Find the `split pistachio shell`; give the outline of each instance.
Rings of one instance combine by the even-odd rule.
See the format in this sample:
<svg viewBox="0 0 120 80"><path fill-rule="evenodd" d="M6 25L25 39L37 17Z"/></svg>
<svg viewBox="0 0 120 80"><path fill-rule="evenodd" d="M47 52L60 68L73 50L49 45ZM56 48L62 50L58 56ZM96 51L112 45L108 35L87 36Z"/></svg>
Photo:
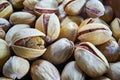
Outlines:
<svg viewBox="0 0 120 80"><path fill-rule="evenodd" d="M23 2L26 0L9 0L12 4L15 9L22 9L24 7L23 4Z"/></svg>
<svg viewBox="0 0 120 80"><path fill-rule="evenodd" d="M74 54L76 62L79 68L89 76L92 77L97 77L101 76L105 73L106 73L109 67L109 65L107 60L104 56L92 43L88 42L83 42L79 44L79 46L75 49L75 53Z"/></svg>
<svg viewBox="0 0 120 80"><path fill-rule="evenodd" d="M67 14L72 15L78 15L81 11L86 1L87 0L64 0L63 5L64 3L64 9Z"/></svg>
<svg viewBox="0 0 120 80"><path fill-rule="evenodd" d="M14 44L18 41L26 38L38 36L40 37L44 37L45 35L45 34L36 29L28 28L25 29L23 29L18 32L14 35L13 35L12 39L12 43L13 43L12 47L16 55L20 56L24 58L30 59L38 57L42 55L46 50L46 48L35 49L22 46L16 45Z"/></svg>
<svg viewBox="0 0 120 80"><path fill-rule="evenodd" d="M41 31L46 34L45 41L46 39L46 42L50 43L56 40L58 37L60 33L60 23L58 18L54 13L52 14L42 14L37 20L35 26L35 28Z"/></svg>
<svg viewBox="0 0 120 80"><path fill-rule="evenodd" d="M110 63L110 68L107 73L107 76L112 80L119 80L120 78L120 62L115 62L117 63Z"/></svg>
<svg viewBox="0 0 120 80"><path fill-rule="evenodd" d="M45 60L38 60L34 62L33 63L31 67L31 74L32 80L60 80L60 76L58 71L56 67L52 64L49 62Z"/></svg>
<svg viewBox="0 0 120 80"><path fill-rule="evenodd" d="M4 76L11 78L15 80L16 79L20 79L25 76L28 72L30 67L30 65L28 61L20 57L14 56L13 57L9 57L11 58L4 64L3 68L3 72Z"/></svg>
<svg viewBox="0 0 120 80"><path fill-rule="evenodd" d="M7 42L1 39L0 40L0 70L2 68L4 64L10 56L10 50L7 43L5 43Z"/></svg>
<svg viewBox="0 0 120 80"><path fill-rule="evenodd" d="M113 35L117 41L118 41L118 40L120 37L120 30L119 32L120 28L120 19L119 18L115 18L111 23L111 26L110 27L113 33Z"/></svg>
<svg viewBox="0 0 120 80"><path fill-rule="evenodd" d="M11 14L10 17L10 22L13 24L31 24L35 21L36 17L36 16L30 13L26 12L15 12Z"/></svg>
<svg viewBox="0 0 120 80"><path fill-rule="evenodd" d="M99 17L103 15L104 15L105 9L103 4L98 0L89 0L88 2L87 0L86 7L86 11L89 16L95 18L95 17Z"/></svg>
<svg viewBox="0 0 120 80"><path fill-rule="evenodd" d="M16 35L16 32L18 32L23 29L28 28L30 28L30 26L26 24L19 24L15 25L11 28L9 29L5 37L5 39L9 46L10 46L14 43L12 43L12 38L15 33Z"/></svg>
<svg viewBox="0 0 120 80"><path fill-rule="evenodd" d="M105 25L100 23L90 23L92 24L88 24L80 28L79 27L78 34L78 39L81 41L87 41L93 43L95 45L99 45L104 43L108 41L108 39L109 41L112 35L112 31Z"/></svg>
<svg viewBox="0 0 120 80"><path fill-rule="evenodd" d="M58 5L57 1L55 0L40 0L35 6L34 8L34 12L38 15L40 15L46 13L57 13ZM47 4L47 5L46 6L46 4Z"/></svg>
<svg viewBox="0 0 120 80"><path fill-rule="evenodd" d="M61 80L79 80L77 79L81 80L85 80L85 76L83 72L79 69L75 61L72 61L68 63L63 70L61 76Z"/></svg>
<svg viewBox="0 0 120 80"><path fill-rule="evenodd" d="M48 46L46 51L43 56L43 58L51 62L52 63L56 64L60 64L64 62L70 58L73 52L74 45L72 41L70 41L66 38L62 38L60 39L49 46Z"/></svg>
<svg viewBox="0 0 120 80"><path fill-rule="evenodd" d="M59 39L60 38L66 38L74 42L76 39L78 31L78 27L76 23L72 22L69 23L63 26L61 26L60 33Z"/></svg>
<svg viewBox="0 0 120 80"><path fill-rule="evenodd" d="M9 18L9 16L13 13L13 9L11 3L7 1L3 0L1 1L0 2L0 7L1 5L0 10L1 8L0 13L0 17L5 18Z"/></svg>
<svg viewBox="0 0 120 80"><path fill-rule="evenodd" d="M9 29L10 25L10 24L7 19L3 18L0 18L0 28L1 28L5 31L7 31Z"/></svg>
<svg viewBox="0 0 120 80"><path fill-rule="evenodd" d="M119 55L118 51L117 53L119 46L118 44L115 40L111 39L110 40L96 47L103 53L103 54L107 59L109 62L113 62L118 60L119 56Z"/></svg>
<svg viewBox="0 0 120 80"><path fill-rule="evenodd" d="M80 25L79 27L81 28L82 27L85 25L93 23L101 23L107 26L109 26L106 22L99 18L89 18L84 20L83 20Z"/></svg>

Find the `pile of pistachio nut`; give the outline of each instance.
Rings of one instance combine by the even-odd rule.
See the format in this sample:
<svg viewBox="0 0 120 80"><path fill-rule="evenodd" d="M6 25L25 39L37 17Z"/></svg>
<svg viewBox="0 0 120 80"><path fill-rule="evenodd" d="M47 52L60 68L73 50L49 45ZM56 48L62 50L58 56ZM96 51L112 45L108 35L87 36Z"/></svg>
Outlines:
<svg viewBox="0 0 120 80"><path fill-rule="evenodd" d="M106 3L107 0L0 0L0 80L120 80L120 19L114 13L114 8Z"/></svg>

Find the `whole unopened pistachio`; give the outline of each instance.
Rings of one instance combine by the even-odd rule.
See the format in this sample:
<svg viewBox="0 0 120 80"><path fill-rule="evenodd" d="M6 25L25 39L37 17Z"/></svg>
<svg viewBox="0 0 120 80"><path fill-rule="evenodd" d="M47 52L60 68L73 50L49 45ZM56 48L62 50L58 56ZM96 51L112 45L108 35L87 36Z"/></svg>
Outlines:
<svg viewBox="0 0 120 80"><path fill-rule="evenodd" d="M9 21L8 20L4 18L0 18L0 28L1 28L5 31L7 31L9 29L10 25Z"/></svg>
<svg viewBox="0 0 120 80"><path fill-rule="evenodd" d="M46 34L45 41L46 39L46 42L50 43L56 40L58 37L60 33L60 23L58 17L53 13L51 14L42 14L37 20L35 26L35 28L41 31Z"/></svg>
<svg viewBox="0 0 120 80"><path fill-rule="evenodd" d="M98 0L89 0L88 2L87 0L86 7L86 11L89 16L95 18L95 17L99 17L103 15L104 15L105 8L104 7L102 3Z"/></svg>
<svg viewBox="0 0 120 80"><path fill-rule="evenodd" d="M117 52L119 47L118 43L116 43L118 42L112 39L110 39L110 40L96 47L103 53L103 54L107 59L109 62L117 61L119 57L119 53Z"/></svg>
<svg viewBox="0 0 120 80"><path fill-rule="evenodd" d="M10 56L10 50L7 43L5 43L7 42L1 39L0 40L0 70L1 70L4 64L8 59Z"/></svg>
<svg viewBox="0 0 120 80"><path fill-rule="evenodd" d="M112 80L109 78L104 76L100 76L102 77L98 77L90 80Z"/></svg>
<svg viewBox="0 0 120 80"><path fill-rule="evenodd" d="M72 41L70 41L66 38L62 38L60 39L49 46L48 46L46 51L43 56L43 58L51 62L52 63L56 64L60 64L64 62L70 58L73 53L74 45Z"/></svg>
<svg viewBox="0 0 120 80"><path fill-rule="evenodd" d="M97 77L101 76L105 73L106 73L109 67L108 61L107 60L103 54L91 43L89 42L81 42L77 48L75 49L75 53L74 54L76 62L79 68L85 73L89 76L92 77Z"/></svg>
<svg viewBox="0 0 120 80"><path fill-rule="evenodd" d="M5 0L1 0L3 1L0 1L0 17L3 18L9 18L12 13L13 13L13 9L11 3Z"/></svg>
<svg viewBox="0 0 120 80"><path fill-rule="evenodd" d="M59 38L66 38L74 42L76 39L78 31L78 27L76 23L72 22L69 23L65 25L61 26Z"/></svg>
<svg viewBox="0 0 120 80"><path fill-rule="evenodd" d="M34 12L38 15L40 15L44 13L57 13L58 8L58 4L56 0L40 0L35 6L34 8ZM47 5L46 6L46 4L47 4Z"/></svg>
<svg viewBox="0 0 120 80"><path fill-rule="evenodd" d="M109 41L112 35L112 32L109 28L109 27L103 24L99 23L90 23L92 24L88 24L80 28L79 27L78 34L78 39L81 41L87 41L93 43L95 45L99 45L104 43L108 41L108 39Z"/></svg>
<svg viewBox="0 0 120 80"><path fill-rule="evenodd" d="M26 0L9 0L12 4L15 9L22 9L24 7L23 2Z"/></svg>
<svg viewBox="0 0 120 80"><path fill-rule="evenodd" d="M83 72L79 69L76 63L76 61L72 61L68 63L64 68L61 75L61 80L79 80L77 79L81 80L85 80L85 76Z"/></svg>
<svg viewBox="0 0 120 80"><path fill-rule="evenodd" d="M52 64L49 62L45 60L41 60L43 59L39 60L38 60L34 62L33 63L31 67L31 74L32 80L60 80L60 76L58 71L56 67Z"/></svg>
<svg viewBox="0 0 120 80"><path fill-rule="evenodd" d="M36 16L32 14L27 12L21 12L23 11L19 12L15 12L12 14L11 14L10 18L10 22L13 24L33 24L36 18Z"/></svg>
<svg viewBox="0 0 120 80"><path fill-rule="evenodd" d="M120 30L119 32L120 28L120 19L119 18L115 18L111 23L110 27L112 31L113 35L117 41L118 41L118 40L120 37Z"/></svg>
<svg viewBox="0 0 120 80"><path fill-rule="evenodd" d="M107 73L107 76L112 80L119 80L120 78L120 62L115 62L117 63L110 63L110 67Z"/></svg>
<svg viewBox="0 0 120 80"><path fill-rule="evenodd" d="M20 79L25 76L28 72L30 67L30 65L28 61L20 57L14 56L12 57L10 57L8 61L4 64L3 68L3 72L4 76L11 78L15 80L16 79Z"/></svg>
<svg viewBox="0 0 120 80"><path fill-rule="evenodd" d="M113 10L111 6L105 6L105 10L104 15L100 17L102 19L107 22L110 22L113 18Z"/></svg>
<svg viewBox="0 0 120 80"><path fill-rule="evenodd" d="M64 2L63 3L65 12L70 15L78 15L81 11L86 1L87 0L64 0Z"/></svg>

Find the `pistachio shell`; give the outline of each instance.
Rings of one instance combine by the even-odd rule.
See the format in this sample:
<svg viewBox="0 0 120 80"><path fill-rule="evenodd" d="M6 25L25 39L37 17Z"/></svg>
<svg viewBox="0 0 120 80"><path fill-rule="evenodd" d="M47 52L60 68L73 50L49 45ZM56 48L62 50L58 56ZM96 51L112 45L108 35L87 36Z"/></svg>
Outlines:
<svg viewBox="0 0 120 80"><path fill-rule="evenodd" d="M112 35L112 31L105 25L100 23L90 23L92 24L88 24L80 28L79 27L78 34L78 39L81 41L87 41L93 43L95 45L99 45L104 43L108 41L108 39L109 41Z"/></svg>
<svg viewBox="0 0 120 80"><path fill-rule="evenodd" d="M49 62L45 60L41 60L43 59L39 60L38 60L34 62L33 63L31 67L31 72L32 80L60 80L60 76L58 71L56 67L52 64Z"/></svg>
<svg viewBox="0 0 120 80"><path fill-rule="evenodd" d="M43 58L55 64L60 64L64 62L70 58L73 52L74 46L73 42L68 40L67 38L62 38L60 39L49 46L48 46L46 51L43 56Z"/></svg>
<svg viewBox="0 0 120 80"><path fill-rule="evenodd" d="M13 79L2 77L0 77L0 80L13 80Z"/></svg>
<svg viewBox="0 0 120 80"><path fill-rule="evenodd" d="M83 72L79 69L76 63L76 61L72 61L68 63L64 68L61 75L61 80L79 80L77 79L81 80L85 80L85 76Z"/></svg>
<svg viewBox="0 0 120 80"><path fill-rule="evenodd" d="M5 4L8 4L8 6L7 6L1 11L0 12L0 17L5 18L9 18L9 16L13 13L13 9L12 6L8 1L2 0L1 2L0 0L0 5ZM4 6L5 5L3 5L3 6ZM2 8L3 8L3 7L2 6Z"/></svg>
<svg viewBox="0 0 120 80"><path fill-rule="evenodd" d="M38 57L42 55L43 55L43 53L47 50L45 49L35 49L23 47L14 45L12 47L13 51L14 49L15 54L24 58L31 59Z"/></svg>
<svg viewBox="0 0 120 80"><path fill-rule="evenodd" d="M111 23L110 27L111 31L112 29L113 35L117 41L118 41L118 40L120 37L120 30L119 32L120 28L120 19L119 18L115 18Z"/></svg>
<svg viewBox="0 0 120 80"><path fill-rule="evenodd" d="M54 13L52 14L42 14L37 20L35 26L35 28L41 31L46 34L46 39L45 37L46 42L50 43L51 42L55 41L58 37L60 33L60 23L58 18Z"/></svg>
<svg viewBox="0 0 120 80"><path fill-rule="evenodd" d="M76 39L78 31L78 27L76 23L72 22L69 23L63 26L61 26L59 38L66 38L74 42Z"/></svg>
<svg viewBox="0 0 120 80"><path fill-rule="evenodd" d="M40 36L44 37L46 35L40 31L36 29L30 28L26 28L21 30L20 31L13 35L12 39L13 43L14 43L19 40L25 38L29 37ZM23 35L23 33L24 33L24 34Z"/></svg>
<svg viewBox="0 0 120 80"><path fill-rule="evenodd" d="M106 73L109 67L108 61L107 60L104 56L92 43L88 42L84 42L80 43L80 46L75 49L75 54L74 52L76 62L80 69L88 75L88 76L93 77L97 77L101 76L105 73Z"/></svg>
<svg viewBox="0 0 120 80"><path fill-rule="evenodd" d="M90 80L112 80L109 78L104 76L100 76L102 77L98 77Z"/></svg>
<svg viewBox="0 0 120 80"><path fill-rule="evenodd" d="M7 42L1 39L0 40L0 70L2 68L4 64L10 56L10 50L7 43L5 43Z"/></svg>
<svg viewBox="0 0 120 80"><path fill-rule="evenodd" d="M36 17L36 16L30 13L26 12L15 12L11 14L9 20L10 18L10 22L13 24L31 24L35 21ZM22 16L21 17L21 15L22 15Z"/></svg>
<svg viewBox="0 0 120 80"><path fill-rule="evenodd" d="M11 28L10 28L6 34L5 39L9 46L10 46L14 43L12 43L12 38L15 33L16 35L16 32L18 32L23 29L26 28L30 28L30 26L26 24L19 24L15 25Z"/></svg>
<svg viewBox="0 0 120 80"><path fill-rule="evenodd" d="M20 57L14 56L13 57L9 57L11 58L4 64L3 68L3 72L4 76L11 78L15 80L17 77L17 79L21 79L23 77L28 73L30 66L29 62L26 60Z"/></svg>
<svg viewBox="0 0 120 80"><path fill-rule="evenodd" d="M87 0L64 0L63 5L64 3L64 9L67 14L72 15L78 15L81 11L86 1Z"/></svg>
<svg viewBox="0 0 120 80"><path fill-rule="evenodd" d="M42 55L46 50L45 48L38 49L34 49L21 46L17 45L15 45L15 41L16 43L17 41L25 38L38 36L43 37L45 36L45 34L36 29L28 28L24 29L23 29L15 34L14 36L13 34L12 41L14 44L13 43L12 47L16 55L29 59L38 57Z"/></svg>
<svg viewBox="0 0 120 80"><path fill-rule="evenodd" d="M7 19L3 18L0 18L0 28L1 28L5 31L7 31L9 29L10 25L10 24Z"/></svg>
<svg viewBox="0 0 120 80"><path fill-rule="evenodd" d="M120 78L120 62L115 62L117 63L110 63L110 67L107 73L107 76L112 80L119 80Z"/></svg>

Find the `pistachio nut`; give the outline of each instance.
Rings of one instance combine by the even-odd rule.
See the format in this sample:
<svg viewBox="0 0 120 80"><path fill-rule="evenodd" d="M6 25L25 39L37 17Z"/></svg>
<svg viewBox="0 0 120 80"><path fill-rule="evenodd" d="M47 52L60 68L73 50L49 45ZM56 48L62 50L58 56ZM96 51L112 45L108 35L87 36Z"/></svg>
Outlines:
<svg viewBox="0 0 120 80"><path fill-rule="evenodd" d="M26 28L30 28L30 26L26 24L17 24L13 26L8 30L8 32L6 34L5 39L9 46L10 46L14 43L12 43L12 38L15 33L16 35L16 32L20 32L19 31Z"/></svg>
<svg viewBox="0 0 120 80"><path fill-rule="evenodd" d="M116 43L118 42L112 39L110 39L110 40L102 44L97 46L97 47L103 54L107 59L109 62L113 62L117 61L119 57L119 53L117 52L119 47L118 43Z"/></svg>
<svg viewBox="0 0 120 80"><path fill-rule="evenodd" d="M94 17L99 17L103 15L104 15L105 9L103 4L98 0L91 0L87 1L85 9L86 9L86 13L91 17L96 18Z"/></svg>
<svg viewBox="0 0 120 80"><path fill-rule="evenodd" d="M115 62L117 63L110 63L110 67L107 73L107 76L112 80L119 80L120 78L120 62Z"/></svg>
<svg viewBox="0 0 120 80"><path fill-rule="evenodd" d="M69 15L76 15L80 14L81 11L86 2L86 0L64 0L63 3L65 12Z"/></svg>
<svg viewBox="0 0 120 80"><path fill-rule="evenodd" d="M10 15L10 22L13 24L33 24L36 18L36 16L32 14L27 12L21 12L23 11L19 12L15 12ZM22 16L21 17L21 15L22 15Z"/></svg>
<svg viewBox="0 0 120 80"><path fill-rule="evenodd" d="M117 41L118 41L118 40L120 37L120 30L119 32L120 28L120 19L119 18L115 18L111 23L110 27L111 31L112 29L113 35Z"/></svg>
<svg viewBox="0 0 120 80"><path fill-rule="evenodd" d="M60 80L60 75L57 69L54 65L49 62L45 60L41 60L43 59L39 60L38 60L34 62L33 63L31 67L31 74L32 80Z"/></svg>
<svg viewBox="0 0 120 80"><path fill-rule="evenodd" d="M90 23L92 24L88 24L80 28L79 27L78 34L78 39L81 41L87 41L93 43L95 45L99 45L104 43L108 41L108 39L109 41L112 35L112 31L105 25L100 23Z"/></svg>
<svg viewBox="0 0 120 80"><path fill-rule="evenodd" d="M61 75L61 80L79 80L77 79L81 80L85 80L85 76L83 72L79 69L76 63L76 61L72 61L68 63L64 68Z"/></svg>
<svg viewBox="0 0 120 80"><path fill-rule="evenodd" d="M10 56L10 50L8 46L8 45L5 40L0 39L0 70L1 70L4 64L8 59Z"/></svg>
<svg viewBox="0 0 120 80"><path fill-rule="evenodd" d="M48 46L46 51L43 55L43 58L51 62L52 63L56 64L60 64L64 62L70 58L73 53L74 45L72 41L70 41L66 38L62 38L58 40L49 46Z"/></svg>
<svg viewBox="0 0 120 80"><path fill-rule="evenodd" d="M15 54L24 58L30 59L38 57L42 55L43 55L43 54L46 50L44 43L44 40L41 38L45 36L45 34L36 29L28 28L24 29L23 29L18 32L17 33L13 35L12 40L13 45L12 46L13 50L15 53Z"/></svg>
<svg viewBox="0 0 120 80"><path fill-rule="evenodd" d="M69 22L68 24L61 26L59 38L66 38L74 42L76 39L78 31L78 27L76 23L72 22Z"/></svg>
<svg viewBox="0 0 120 80"><path fill-rule="evenodd" d="M107 60L103 54L91 43L89 42L81 42L77 48L75 49L74 54L76 62L79 68L85 73L89 76L92 77L97 77L101 76L105 73L106 73L109 67L108 61Z"/></svg>
<svg viewBox="0 0 120 80"><path fill-rule="evenodd" d="M30 65L28 61L20 57L14 56L12 57L10 57L8 61L4 64L3 69L3 73L5 77L11 78L15 80L16 79L20 79L25 76L28 72L30 67ZM21 67L21 65L22 65L22 66Z"/></svg>
<svg viewBox="0 0 120 80"><path fill-rule="evenodd" d="M10 24L8 20L4 18L0 18L0 28L2 28L6 33L9 28L10 26Z"/></svg>
<svg viewBox="0 0 120 80"><path fill-rule="evenodd" d="M9 16L13 13L13 9L11 3L7 1L3 0L1 1L0 2L0 17L3 18L9 18Z"/></svg>
<svg viewBox="0 0 120 80"><path fill-rule="evenodd" d="M49 43L50 43L56 40L58 37L60 33L60 23L58 17L53 13L51 14L42 14L37 20L35 26L35 28L41 31L45 34L46 34L45 41Z"/></svg>
<svg viewBox="0 0 120 80"><path fill-rule="evenodd" d="M35 5L34 10L34 12L38 15L40 15L44 13L57 13L58 9L58 4L56 0L41 0ZM46 6L46 4L47 4L47 5Z"/></svg>

